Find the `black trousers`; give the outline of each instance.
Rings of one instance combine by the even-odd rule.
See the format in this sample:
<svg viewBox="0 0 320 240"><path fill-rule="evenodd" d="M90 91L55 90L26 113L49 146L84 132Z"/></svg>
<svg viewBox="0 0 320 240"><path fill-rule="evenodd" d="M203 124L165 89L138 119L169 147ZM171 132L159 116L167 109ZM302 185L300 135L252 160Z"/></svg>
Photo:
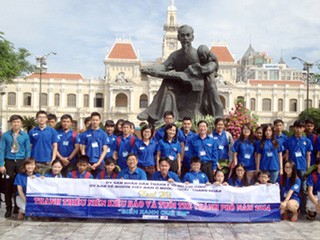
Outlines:
<svg viewBox="0 0 320 240"><path fill-rule="evenodd" d="M213 177L212 162L210 161L211 162L207 161L209 162L202 162L201 167L201 171L205 173L206 174L208 178L210 183L213 183L214 180Z"/></svg>
<svg viewBox="0 0 320 240"><path fill-rule="evenodd" d="M5 179L4 184L4 192L5 196L6 208L7 211L11 211L12 209L12 199L13 195L16 191L16 187L14 185L14 181L16 174L21 172L21 168L23 161L24 160L7 160L6 158L5 162L6 174L9 175L9 179Z"/></svg>

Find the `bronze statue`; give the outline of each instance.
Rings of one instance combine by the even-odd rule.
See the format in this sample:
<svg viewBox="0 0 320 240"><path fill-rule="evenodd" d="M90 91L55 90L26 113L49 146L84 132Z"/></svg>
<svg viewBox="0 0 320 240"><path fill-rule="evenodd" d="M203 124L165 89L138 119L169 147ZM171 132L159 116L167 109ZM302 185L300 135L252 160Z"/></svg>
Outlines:
<svg viewBox="0 0 320 240"><path fill-rule="evenodd" d="M205 46L201 45L198 50L192 47L192 42L194 39L193 28L187 25L184 25L178 28L178 40L180 41L182 48L170 54L167 60L161 64L157 64L141 69L141 72L153 76L163 78L161 85L151 104L142 112L138 116L138 120L146 120L153 124L161 119L165 111L172 111L177 119L180 120L184 117L187 116L192 118L197 115L205 115L209 114L216 117L223 115L223 108L217 90L215 79L218 69L218 61L214 54Z"/></svg>

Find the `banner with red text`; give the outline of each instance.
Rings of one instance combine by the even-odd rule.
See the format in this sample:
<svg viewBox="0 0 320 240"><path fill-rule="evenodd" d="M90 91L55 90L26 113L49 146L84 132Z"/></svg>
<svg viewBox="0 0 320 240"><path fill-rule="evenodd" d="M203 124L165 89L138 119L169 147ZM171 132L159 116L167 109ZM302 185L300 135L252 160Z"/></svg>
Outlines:
<svg viewBox="0 0 320 240"><path fill-rule="evenodd" d="M28 179L26 216L85 218L139 219L205 222L269 222L280 221L280 213L279 208L280 204L279 185L262 185L238 188L229 186L198 185L179 183L171 183L159 181L113 180L72 179L54 178L36 178Z"/></svg>

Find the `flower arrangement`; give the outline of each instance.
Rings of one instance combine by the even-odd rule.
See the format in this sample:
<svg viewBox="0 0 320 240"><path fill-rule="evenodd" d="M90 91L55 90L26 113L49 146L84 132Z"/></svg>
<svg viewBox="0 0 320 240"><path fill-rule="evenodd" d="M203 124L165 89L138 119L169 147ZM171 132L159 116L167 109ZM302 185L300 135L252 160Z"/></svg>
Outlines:
<svg viewBox="0 0 320 240"><path fill-rule="evenodd" d="M241 127L245 124L250 123L254 130L258 125L258 123L257 123L259 119L258 115L254 114L252 114L250 110L245 107L244 101L243 99L239 100L238 98L235 103L235 107L230 110L228 116L226 116L226 130L231 133L234 139L236 139L240 136L241 132Z"/></svg>

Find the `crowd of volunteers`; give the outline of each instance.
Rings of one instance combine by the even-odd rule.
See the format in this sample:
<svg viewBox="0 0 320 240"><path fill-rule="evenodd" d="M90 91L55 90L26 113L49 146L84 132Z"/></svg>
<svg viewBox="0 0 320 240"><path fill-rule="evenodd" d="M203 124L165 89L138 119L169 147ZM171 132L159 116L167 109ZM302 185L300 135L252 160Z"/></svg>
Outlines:
<svg viewBox="0 0 320 240"><path fill-rule="evenodd" d="M6 209L5 218L11 217L14 212L19 220L24 219L26 203L26 193L27 179L31 177L54 178L120 179L145 180L177 182L182 182L186 184L229 185L236 187L243 187L260 184L279 184L281 197L281 216L283 220L289 219L294 222L298 220L299 213L306 213L306 218L313 221L320 210L320 139L315 132L315 124L311 119L295 121L293 125L294 134L289 137L283 133L283 121L279 118L271 124L265 124L253 130L249 124L243 125L238 139L234 139L230 133L225 130L225 119L216 117L212 132L208 132L209 126L205 120L200 120L194 127L191 119L187 117L183 119L181 129L174 122L174 114L168 110L163 115L164 125L156 130L149 123L142 123L140 131L136 133L134 124L130 121L119 119L116 123L112 120L107 120L103 126L101 116L98 112L93 112L85 121L86 129L79 131L73 130L73 120L70 114L61 115L58 125L56 116L39 110L36 115L37 126L27 133L22 130L22 117L18 115L12 115L9 120L12 128L1 136L0 147L0 169L2 190L5 196Z"/></svg>

